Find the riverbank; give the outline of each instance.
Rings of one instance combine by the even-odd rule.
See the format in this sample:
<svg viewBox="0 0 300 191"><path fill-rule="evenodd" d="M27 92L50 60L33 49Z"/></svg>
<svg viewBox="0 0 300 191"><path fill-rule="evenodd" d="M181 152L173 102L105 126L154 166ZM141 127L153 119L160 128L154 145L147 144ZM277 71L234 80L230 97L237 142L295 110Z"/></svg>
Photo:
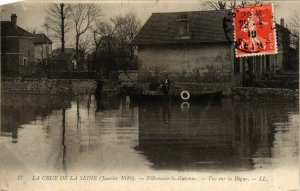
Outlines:
<svg viewBox="0 0 300 191"><path fill-rule="evenodd" d="M244 99L248 100L257 99L272 99L279 100L283 101L283 100L287 101L291 100L295 100L299 99L299 89L276 88L268 88L248 87L235 87L233 88L232 89L232 96L236 99Z"/></svg>
<svg viewBox="0 0 300 191"><path fill-rule="evenodd" d="M119 82L111 81L108 80L104 81L98 81L86 79L82 80L74 79L32 79L10 78L3 78L1 81L1 93L18 94L38 94L61 95L69 95L96 94L100 91L102 96L118 96L121 92L121 87ZM225 94L226 96L230 95L237 99L244 99L248 100L253 99L278 99L282 100L299 99L299 89L273 88L269 88L247 87L233 87L231 93L232 94Z"/></svg>
<svg viewBox="0 0 300 191"><path fill-rule="evenodd" d="M48 79L2 79L1 84L1 93L16 93L20 94L24 93L29 94L43 94L58 95L62 94L71 95L90 94L94 94L98 83L94 80L74 80Z"/></svg>

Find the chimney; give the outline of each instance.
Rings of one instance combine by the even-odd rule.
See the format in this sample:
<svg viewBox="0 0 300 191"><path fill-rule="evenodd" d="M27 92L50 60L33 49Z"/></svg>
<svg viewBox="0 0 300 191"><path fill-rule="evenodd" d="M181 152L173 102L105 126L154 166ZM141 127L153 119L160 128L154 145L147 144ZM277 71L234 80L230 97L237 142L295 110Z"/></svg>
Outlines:
<svg viewBox="0 0 300 191"><path fill-rule="evenodd" d="M11 21L16 28L17 28L17 18L16 14L12 14L11 17Z"/></svg>
<svg viewBox="0 0 300 191"><path fill-rule="evenodd" d="M282 17L280 20L280 25L283 26L284 26L284 19Z"/></svg>

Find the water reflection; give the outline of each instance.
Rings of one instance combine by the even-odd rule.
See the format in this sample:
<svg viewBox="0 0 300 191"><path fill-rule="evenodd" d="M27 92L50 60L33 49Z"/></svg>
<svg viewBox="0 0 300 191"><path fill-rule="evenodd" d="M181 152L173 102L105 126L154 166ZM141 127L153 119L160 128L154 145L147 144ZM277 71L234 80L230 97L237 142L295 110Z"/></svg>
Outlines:
<svg viewBox="0 0 300 191"><path fill-rule="evenodd" d="M225 98L221 103L207 104L174 104L170 103L160 104L146 103L130 106L128 98L122 100L103 95L97 96L86 95L68 98L53 96L3 95L1 105L1 138L11 138L10 144L18 142L20 150L15 150L28 164L38 168L40 163L44 170L51 167L66 174L71 171L101 171L105 169L152 169L185 170L216 169L247 170L261 168L270 168L285 165L286 161L297 164L298 159L298 131L298 105L294 103L256 103L239 102L233 103ZM10 161L10 159L0 157L0 160ZM35 156L39 156L38 162L36 161Z"/></svg>
<svg viewBox="0 0 300 191"><path fill-rule="evenodd" d="M67 108L71 107L70 102L72 98L56 96L52 96L44 95L46 96L30 95L2 95L1 100L1 136L7 136L12 137L12 142L16 143L18 139L18 128L22 128L22 125L27 124L34 121L38 118L43 119L47 118L51 113L52 111L56 110L60 110L63 108Z"/></svg>
<svg viewBox="0 0 300 191"><path fill-rule="evenodd" d="M274 121L281 121L287 131L292 131L298 135L298 128L296 124L296 129L289 128L289 116L293 113L298 113L297 108L294 104L250 103L236 103L232 105L229 101L223 101L223 104L202 106L200 105L192 105L188 112L177 106L168 107L164 106L150 105L141 105L139 108L139 144L136 149L143 152L153 164L153 168L158 169L176 169L181 170L188 169L207 168L222 169L227 168L239 170L244 169L262 168L265 165L271 165L272 149L279 145L274 145L274 137L279 128L275 126ZM298 143L286 139L285 144L293 147L297 152ZM172 118L165 121L166 107L172 114ZM255 157L256 163L254 161Z"/></svg>

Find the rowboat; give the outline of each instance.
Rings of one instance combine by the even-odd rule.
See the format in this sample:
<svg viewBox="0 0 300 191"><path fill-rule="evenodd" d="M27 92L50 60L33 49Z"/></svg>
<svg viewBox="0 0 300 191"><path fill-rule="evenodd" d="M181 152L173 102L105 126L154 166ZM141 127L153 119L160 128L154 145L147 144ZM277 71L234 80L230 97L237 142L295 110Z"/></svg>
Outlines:
<svg viewBox="0 0 300 191"><path fill-rule="evenodd" d="M222 91L206 91L189 93L188 91L183 91L176 93L171 93L173 92L168 93L164 93L161 91L154 91L146 90L144 91L133 92L129 95L130 99L130 100L137 101L173 101L180 102L178 101L185 102L183 101L190 102L199 102L211 100L219 100L222 96Z"/></svg>

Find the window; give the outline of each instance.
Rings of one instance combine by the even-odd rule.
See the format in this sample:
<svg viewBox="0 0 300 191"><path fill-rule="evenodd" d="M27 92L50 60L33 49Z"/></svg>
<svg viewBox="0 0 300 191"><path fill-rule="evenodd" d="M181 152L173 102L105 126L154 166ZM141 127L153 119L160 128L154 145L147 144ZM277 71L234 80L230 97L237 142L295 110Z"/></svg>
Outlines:
<svg viewBox="0 0 300 191"><path fill-rule="evenodd" d="M182 15L178 15L177 17L176 24L176 34L178 37L187 36L189 32L189 28L187 15L183 14Z"/></svg>
<svg viewBox="0 0 300 191"><path fill-rule="evenodd" d="M270 55L267 55L266 58L266 67L267 71L270 71Z"/></svg>
<svg viewBox="0 0 300 191"><path fill-rule="evenodd" d="M48 56L50 54L49 49L48 45L47 47L46 45L46 56Z"/></svg>
<svg viewBox="0 0 300 191"><path fill-rule="evenodd" d="M278 62L278 58L276 53L274 58L275 68L279 68L278 65L279 65Z"/></svg>
<svg viewBox="0 0 300 191"><path fill-rule="evenodd" d="M77 64L76 60L72 60L73 70L77 70Z"/></svg>
<svg viewBox="0 0 300 191"><path fill-rule="evenodd" d="M186 20L179 20L181 21L177 21L176 25L177 35L178 36L187 36L188 34L188 21Z"/></svg>
<svg viewBox="0 0 300 191"><path fill-rule="evenodd" d="M234 60L234 74L239 74L240 72L240 59L235 57Z"/></svg>
<svg viewBox="0 0 300 191"><path fill-rule="evenodd" d="M23 66L26 66L27 64L27 58L25 57L23 57Z"/></svg>

